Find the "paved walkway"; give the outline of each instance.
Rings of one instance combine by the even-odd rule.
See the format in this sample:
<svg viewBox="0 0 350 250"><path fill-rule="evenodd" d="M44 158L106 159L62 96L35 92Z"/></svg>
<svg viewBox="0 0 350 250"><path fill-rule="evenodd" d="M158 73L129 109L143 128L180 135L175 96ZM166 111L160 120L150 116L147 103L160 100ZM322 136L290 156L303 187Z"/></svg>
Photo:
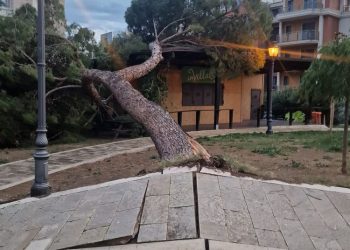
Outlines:
<svg viewBox="0 0 350 250"><path fill-rule="evenodd" d="M121 154L139 152L155 146L149 137L145 138L142 138L115 142L86 147L72 150L55 153L51 154L49 160L49 172L50 174L87 163L95 162L101 160ZM34 162L32 158L26 160L18 161L0 165L0 191L7 188L33 179L34 167ZM266 127L261 127L259 128L229 129L190 132L191 135L195 137L212 136L223 135L233 133L263 133L266 131ZM308 125L304 126L282 126L274 127L274 132L306 131L326 131L329 129L322 125Z"/></svg>
<svg viewBox="0 0 350 250"><path fill-rule="evenodd" d="M128 250L157 249L177 250L181 249L227 249L266 250L271 249L312 250L317 249L350 250L350 189L338 189L342 192L312 189L284 184L277 184L244 178L226 177L192 172L167 175L159 173L140 178L132 178L53 194L48 197L40 199L31 198L0 206L0 249L49 249L76 248Z"/></svg>

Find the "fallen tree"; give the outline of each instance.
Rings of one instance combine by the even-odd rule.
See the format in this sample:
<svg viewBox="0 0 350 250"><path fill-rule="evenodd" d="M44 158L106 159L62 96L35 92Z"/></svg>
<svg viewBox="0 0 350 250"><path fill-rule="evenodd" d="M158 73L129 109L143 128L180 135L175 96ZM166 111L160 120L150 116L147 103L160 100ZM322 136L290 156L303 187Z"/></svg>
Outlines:
<svg viewBox="0 0 350 250"><path fill-rule="evenodd" d="M213 57L213 65L223 72L235 70L234 75L255 71L264 64L264 59L260 51L253 49L247 49L247 46L235 46L234 42L242 42L243 39L236 39L235 35L247 35L250 42L266 33L260 24L263 18L270 20L265 7L260 1L252 0L242 1L246 4L241 8L241 1L228 1L224 3L218 1L214 4L209 4L204 1L186 1L178 0L170 5L169 1L160 1L157 6L152 5L150 1L133 1L131 6L126 13L126 19L129 25L130 31L139 35L144 35L143 40L149 43L149 48L152 52L150 58L141 64L132 66L113 72L91 69L84 69L82 73L82 83L88 91L97 105L101 107L101 100L94 85L101 84L111 92L114 98L127 113L138 122L143 125L150 135L161 158L170 161L188 159L196 156L210 162L210 154L195 140L185 133L182 129L167 112L157 104L146 99L140 92L133 88L130 82L138 79L150 73L163 59L162 53L164 49L168 52L182 50L191 51L200 49ZM166 16L166 8L175 7L177 15L172 16ZM138 17L128 22L130 15ZM223 29L221 32L215 29L219 26ZM192 11L188 16L183 15L190 10ZM253 8L261 12L256 14ZM158 26L163 29L158 32ZM233 34L227 34L230 29ZM142 9L143 13L137 13ZM254 22L257 26L251 26Z"/></svg>

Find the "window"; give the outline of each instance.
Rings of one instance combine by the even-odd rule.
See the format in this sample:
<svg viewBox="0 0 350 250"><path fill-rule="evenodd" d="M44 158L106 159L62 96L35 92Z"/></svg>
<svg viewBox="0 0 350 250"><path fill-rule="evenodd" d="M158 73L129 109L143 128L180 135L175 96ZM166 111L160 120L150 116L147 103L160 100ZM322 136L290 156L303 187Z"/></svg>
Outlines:
<svg viewBox="0 0 350 250"><path fill-rule="evenodd" d="M308 9L317 8L317 1L315 0L304 0L304 9Z"/></svg>
<svg viewBox="0 0 350 250"><path fill-rule="evenodd" d="M272 86L272 90L277 90L277 75L274 75L273 78Z"/></svg>
<svg viewBox="0 0 350 250"><path fill-rule="evenodd" d="M307 23L303 23L302 26L302 39L305 40L314 40L316 38L316 34L315 27L316 26L315 22L309 22Z"/></svg>
<svg viewBox="0 0 350 250"><path fill-rule="evenodd" d="M182 105L185 106L213 106L215 103L215 84L189 83L183 83L182 88ZM223 87L221 84L221 90L219 96L220 100L220 104L223 105Z"/></svg>
<svg viewBox="0 0 350 250"><path fill-rule="evenodd" d="M288 0L287 7L287 11L289 12L293 11L293 0Z"/></svg>
<svg viewBox="0 0 350 250"><path fill-rule="evenodd" d="M277 16L277 14L281 13L281 9L279 8L272 8L271 10L273 17Z"/></svg>
<svg viewBox="0 0 350 250"><path fill-rule="evenodd" d="M289 77L288 76L284 76L283 81L284 86L288 86L289 84Z"/></svg>

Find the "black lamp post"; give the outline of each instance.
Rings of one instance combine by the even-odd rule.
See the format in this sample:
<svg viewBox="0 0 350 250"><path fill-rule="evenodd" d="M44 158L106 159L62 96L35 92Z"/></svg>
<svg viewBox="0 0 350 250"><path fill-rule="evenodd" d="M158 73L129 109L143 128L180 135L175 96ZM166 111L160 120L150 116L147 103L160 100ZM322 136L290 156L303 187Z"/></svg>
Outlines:
<svg viewBox="0 0 350 250"><path fill-rule="evenodd" d="M269 75L267 90L267 129L266 134L271 135L269 134L273 134L272 125L272 87L274 71L274 61L276 57L277 57L279 53L279 49L277 46L273 46L268 48L268 52L271 59L271 65Z"/></svg>
<svg viewBox="0 0 350 250"><path fill-rule="evenodd" d="M45 95L46 91L45 82L45 18L44 14L45 4L44 0L38 0L38 14L37 25L38 47L38 60L37 64L38 76L38 96L37 105L38 109L37 116L37 122L36 139L35 143L36 147L36 150L33 156L35 161L35 179L31 189L31 196L42 196L50 194L51 190L47 179L48 175L48 161L49 155L47 150L48 140L46 134L47 131L46 126L46 99Z"/></svg>

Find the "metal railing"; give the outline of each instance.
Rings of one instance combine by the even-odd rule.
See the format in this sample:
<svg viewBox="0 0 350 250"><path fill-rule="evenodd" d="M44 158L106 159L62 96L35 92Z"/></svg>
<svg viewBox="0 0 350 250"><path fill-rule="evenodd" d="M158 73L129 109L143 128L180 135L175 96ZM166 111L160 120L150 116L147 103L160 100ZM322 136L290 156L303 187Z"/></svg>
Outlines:
<svg viewBox="0 0 350 250"><path fill-rule="evenodd" d="M288 5L283 9L283 13L287 13L299 11L313 9L322 9L323 7L322 1L318 0L317 1L313 1L303 2L298 4L294 3L293 5Z"/></svg>
<svg viewBox="0 0 350 250"><path fill-rule="evenodd" d="M319 38L319 34L317 30L303 30L301 31L289 33L284 33L282 36L282 40L279 41L281 42L291 42L295 41L314 40L318 40Z"/></svg>
<svg viewBox="0 0 350 250"><path fill-rule="evenodd" d="M196 121L195 126L196 131L199 131L200 122L201 116L201 112L214 112L214 115L213 126L215 130L218 121L215 120L215 116L219 121L219 116L220 112L224 111L228 111L229 121L229 128L231 129L233 126L233 109L221 109L219 110L191 110L173 111L168 113L173 114L177 114L177 121L180 126L182 126L182 117L183 113L187 113L190 112L195 113L195 117Z"/></svg>
<svg viewBox="0 0 350 250"><path fill-rule="evenodd" d="M12 9L7 7L0 7L0 16L10 16L14 14L12 13L14 13Z"/></svg>

